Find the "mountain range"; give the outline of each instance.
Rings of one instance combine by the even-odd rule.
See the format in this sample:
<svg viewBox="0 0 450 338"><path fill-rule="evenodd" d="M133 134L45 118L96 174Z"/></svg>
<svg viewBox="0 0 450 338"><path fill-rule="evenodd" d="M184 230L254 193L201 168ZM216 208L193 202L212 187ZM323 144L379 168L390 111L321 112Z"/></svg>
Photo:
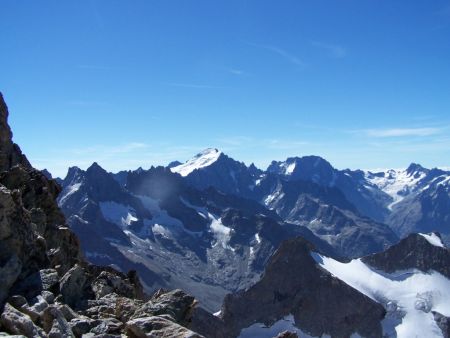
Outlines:
<svg viewBox="0 0 450 338"><path fill-rule="evenodd" d="M53 179L48 171L36 171L14 142L7 120L9 112L0 94L0 300L0 335L16 335L28 337L209 337L213 338L284 337L450 337L450 251L447 246L449 239L449 172L439 169L427 169L412 163L407 169L382 171L338 170L321 157L309 156L272 162L266 171L239 162L215 149L206 149L185 163L175 162L165 166L110 173L94 162L86 171L72 166L64 179Z"/></svg>
<svg viewBox="0 0 450 338"><path fill-rule="evenodd" d="M215 148L203 150L185 163L176 162L164 167L109 173L95 163L85 171L78 168L70 168L67 176L61 182L63 190L57 200L72 228L81 240L83 251L92 263L113 266L123 271L132 268L139 272L148 291L160 288L181 288L194 294L208 310L217 311L227 293L245 289L257 281L263 272L269 258L283 240L303 236L334 258L355 258L382 251L410 233L440 231L444 242L449 236L448 218L450 208L441 207L450 201L448 192L432 198L442 188L447 188L449 173L438 169L428 170L414 163L405 170L389 170L381 172L338 170L325 160L316 156L290 158L283 162L274 162L264 171L235 160ZM408 219L401 215L411 208L415 210L414 214L408 213ZM427 219L432 219L436 227L431 226ZM421 200L428 201L417 207ZM447 210L439 213L433 210Z"/></svg>

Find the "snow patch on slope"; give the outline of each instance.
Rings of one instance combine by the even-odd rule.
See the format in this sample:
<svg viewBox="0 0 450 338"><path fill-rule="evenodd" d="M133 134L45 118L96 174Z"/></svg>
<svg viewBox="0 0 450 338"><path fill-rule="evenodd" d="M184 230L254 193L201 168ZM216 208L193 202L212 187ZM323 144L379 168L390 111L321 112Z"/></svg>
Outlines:
<svg viewBox="0 0 450 338"><path fill-rule="evenodd" d="M353 260L348 263L342 263L331 258L314 253L313 257L320 266L350 286L386 307L390 311L394 307L396 312L401 315L401 322L393 324L395 328L389 328L383 325L384 333L395 330L398 338L423 337L442 337L442 332L435 322L434 317L431 311L436 311L446 316L450 316L450 280L439 273L434 271L428 274L417 270L410 270L392 274L378 273L358 259Z"/></svg>
<svg viewBox="0 0 450 338"><path fill-rule="evenodd" d="M207 167L216 162L222 153L216 149L212 148L209 148L204 150L191 159L185 163L170 169L172 172L177 173L184 177L187 176L195 170Z"/></svg>
<svg viewBox="0 0 450 338"><path fill-rule="evenodd" d="M404 199L405 196L416 189L421 180L425 178L426 174L422 172L409 173L404 169L391 169L381 173L373 173L369 171L365 173L366 180L371 184L377 187L393 198L392 203L388 205L388 209L392 210L392 207Z"/></svg>
<svg viewBox="0 0 450 338"><path fill-rule="evenodd" d="M269 327L261 323L256 323L247 328L242 329L238 338L271 338L276 336L280 333L284 331L296 332L298 336L302 338L317 338L319 337L314 337L307 334L295 326L294 316L291 314L279 320ZM329 335L324 335L319 338L329 338ZM350 338L355 338L357 337L352 335Z"/></svg>
<svg viewBox="0 0 450 338"><path fill-rule="evenodd" d="M219 244L225 249L227 248L233 250L229 245L229 241L231 236L231 229L222 224L220 217L219 219L213 216L215 215L209 214L209 217L211 220L210 228L216 240L216 243L212 246L215 246Z"/></svg>
<svg viewBox="0 0 450 338"><path fill-rule="evenodd" d="M112 201L108 201L106 202L100 202L99 205L104 218L108 221L115 224L124 229L131 225L131 223L137 221L136 215L136 211L132 208L128 206Z"/></svg>
<svg viewBox="0 0 450 338"><path fill-rule="evenodd" d="M61 205L73 194L78 191L82 184L83 183L76 183L69 186L68 186L62 191L61 196L59 199L59 205Z"/></svg>
<svg viewBox="0 0 450 338"><path fill-rule="evenodd" d="M199 235L199 232L193 232L186 229L182 221L169 215L167 211L160 208L159 201L148 196L136 195L136 197L140 199L144 206L146 208L150 211L152 215L152 219L144 219L144 227L142 231L139 235L144 236L149 235L147 230L149 226L152 230L153 234L162 236L162 237L175 239L180 233L187 233L193 235Z"/></svg>
<svg viewBox="0 0 450 338"><path fill-rule="evenodd" d="M441 238L434 233L427 234L419 233L419 235L423 237L431 244L435 246L445 248L444 244L442 242Z"/></svg>

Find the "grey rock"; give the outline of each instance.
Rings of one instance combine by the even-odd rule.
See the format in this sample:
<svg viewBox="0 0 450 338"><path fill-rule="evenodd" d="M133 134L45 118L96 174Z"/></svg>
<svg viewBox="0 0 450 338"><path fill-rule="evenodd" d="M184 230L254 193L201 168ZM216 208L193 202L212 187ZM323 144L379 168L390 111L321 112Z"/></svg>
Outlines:
<svg viewBox="0 0 450 338"><path fill-rule="evenodd" d="M69 332L70 326L65 318L63 314L55 305L51 305L43 311L40 317L41 324L45 332L50 332L55 327L55 332L59 331L60 332ZM70 332L71 334L71 329Z"/></svg>
<svg viewBox="0 0 450 338"><path fill-rule="evenodd" d="M77 264L66 273L61 279L60 284L60 288L63 302L66 303L71 307L76 308L84 298L85 289L87 278L85 270L81 266Z"/></svg>
<svg viewBox="0 0 450 338"><path fill-rule="evenodd" d="M450 336L450 318L443 315L437 312L433 312L434 318L437 324L442 331L443 337L445 338L449 338Z"/></svg>
<svg viewBox="0 0 450 338"><path fill-rule="evenodd" d="M184 327L179 325L168 319L158 316L152 316L150 317L136 318L126 323L126 333L130 336L138 338L157 338L161 337L168 338L200 338L204 337Z"/></svg>
<svg viewBox="0 0 450 338"><path fill-rule="evenodd" d="M158 292L153 295L150 300L135 312L132 318L137 318L150 316L167 315L171 317L174 321L182 324L183 325L188 317L190 311L196 306L196 302L195 298L187 294L181 290L178 289L164 293Z"/></svg>
<svg viewBox="0 0 450 338"><path fill-rule="evenodd" d="M105 318L101 319L99 324L89 331L98 335L101 334L120 334L124 325L122 322L114 318Z"/></svg>
<svg viewBox="0 0 450 338"><path fill-rule="evenodd" d="M0 290L0 305L7 297L10 289L16 281L20 274L22 268L22 264L20 260L16 254L12 254L8 261L4 265L0 267L0 284L2 287Z"/></svg>
<svg viewBox="0 0 450 338"><path fill-rule="evenodd" d="M450 279L450 249L432 245L422 236L418 234L411 234L383 252L363 257L362 260L366 263L377 269L390 273L401 270L416 269L426 272L432 270L436 271ZM440 238L440 234L435 234Z"/></svg>
<svg viewBox="0 0 450 338"><path fill-rule="evenodd" d="M55 295L51 292L49 291L45 291L45 290L41 292L41 296L45 299L46 302L50 304L54 303L55 299Z"/></svg>
<svg viewBox="0 0 450 338"><path fill-rule="evenodd" d="M69 324L72 330L76 337L81 337L82 335L87 333L92 329L100 324L99 320L92 319L85 317L81 317L79 318L75 318L70 321Z"/></svg>
<svg viewBox="0 0 450 338"><path fill-rule="evenodd" d="M29 316L17 310L9 304L7 302L1 315L1 322L2 326L10 333L17 335L22 335L28 337L45 337L45 332L33 323L33 322Z"/></svg>
<svg viewBox="0 0 450 338"><path fill-rule="evenodd" d="M333 276L327 271L321 268L311 256L311 252L315 250L313 246L301 238L291 240L285 241L271 258L268 264L262 279L249 289L226 297L221 312L221 317L229 331L231 336L237 336L241 329L248 327L255 323L263 323L269 326L277 321L290 314L294 316L296 326L314 336L330 335L334 337L347 337L356 332L365 337L382 337L381 321L384 317L386 312L382 306Z"/></svg>
<svg viewBox="0 0 450 338"><path fill-rule="evenodd" d="M64 317L67 321L71 321L72 320L80 317L80 315L78 314L73 310L66 304L56 304L57 309L62 313Z"/></svg>

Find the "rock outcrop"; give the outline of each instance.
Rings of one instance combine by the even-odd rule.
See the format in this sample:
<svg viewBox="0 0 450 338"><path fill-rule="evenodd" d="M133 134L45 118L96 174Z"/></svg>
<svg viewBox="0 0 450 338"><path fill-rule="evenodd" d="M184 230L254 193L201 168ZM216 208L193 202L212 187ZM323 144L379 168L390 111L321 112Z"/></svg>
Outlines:
<svg viewBox="0 0 450 338"><path fill-rule="evenodd" d="M379 270L389 273L411 269L417 269L427 273L431 270L436 271L450 279L450 249L429 242L426 237L433 236L439 244L441 234L435 233L428 235L412 234L402 240L398 243L392 246L383 252L367 256L362 258L364 262Z"/></svg>
<svg viewBox="0 0 450 338"><path fill-rule="evenodd" d="M82 256L78 240L68 227L64 217L57 205L56 199L61 190L58 184L44 173L32 167L17 145L12 142L12 134L7 122L8 109L0 93L0 308L0 337L5 334L29 337L80 337L84 335L91 337L116 337L126 333L133 337L203 337L202 332L208 337L223 337L214 333L221 324L220 320L198 307L195 299L178 290L171 292L161 291L151 297L146 296L135 272L124 274L108 267L99 267L87 263ZM210 323L216 323L213 329Z"/></svg>
<svg viewBox="0 0 450 338"><path fill-rule="evenodd" d="M249 327L255 323L262 323L266 326L271 326L276 322L285 317L292 314L295 320L295 326L312 336L329 335L333 337L348 337L355 333L365 337L382 337L381 321L385 315L385 311L382 306L354 289L332 275L317 265L310 253L314 250L311 244L300 238L284 241L269 262L262 279L252 287L245 291L235 294L226 296L221 312L221 316L234 337L243 329Z"/></svg>

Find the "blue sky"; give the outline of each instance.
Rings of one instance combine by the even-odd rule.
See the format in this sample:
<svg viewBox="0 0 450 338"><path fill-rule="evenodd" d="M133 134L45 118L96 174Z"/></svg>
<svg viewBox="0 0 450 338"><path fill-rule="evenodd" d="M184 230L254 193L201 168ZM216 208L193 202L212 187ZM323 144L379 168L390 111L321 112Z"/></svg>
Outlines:
<svg viewBox="0 0 450 338"><path fill-rule="evenodd" d="M268 1L264 0L149 0L119 1L115 0L43 1L2 0L0 16L0 87L9 105L14 136L35 166L48 169L57 175L64 175L68 166L76 165L84 168L95 160L110 171L164 164L177 159L183 161L205 147L217 147L238 160L264 167L273 159L314 154L323 156L338 168L372 168L403 167L414 161L429 167L450 166L450 0L345 0L341 1L297 0Z"/></svg>

